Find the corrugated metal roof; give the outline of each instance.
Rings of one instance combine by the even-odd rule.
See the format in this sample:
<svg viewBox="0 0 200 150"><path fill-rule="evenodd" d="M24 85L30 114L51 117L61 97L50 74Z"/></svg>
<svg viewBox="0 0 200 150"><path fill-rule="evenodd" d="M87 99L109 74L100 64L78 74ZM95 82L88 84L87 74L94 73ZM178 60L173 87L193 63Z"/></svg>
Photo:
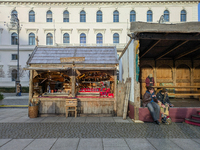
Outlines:
<svg viewBox="0 0 200 150"><path fill-rule="evenodd" d="M27 62L27 64L59 64L61 63L60 58L67 57L85 57L85 61L81 62L75 62L75 64L118 64L117 53L116 47L110 46L100 46L92 47L86 46L88 47L78 46L80 47L74 46L70 46L72 47L36 47L30 57ZM70 62L68 63L72 63L74 62Z"/></svg>

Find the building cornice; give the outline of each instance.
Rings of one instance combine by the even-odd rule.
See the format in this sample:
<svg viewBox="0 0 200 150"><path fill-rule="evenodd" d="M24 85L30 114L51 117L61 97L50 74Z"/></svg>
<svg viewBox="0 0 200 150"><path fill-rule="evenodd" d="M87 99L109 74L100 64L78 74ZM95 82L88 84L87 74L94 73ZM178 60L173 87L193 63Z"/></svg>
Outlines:
<svg viewBox="0 0 200 150"><path fill-rule="evenodd" d="M130 5L151 4L194 4L199 3L199 0L162 0L134 0L136 1L130 0L122 0L118 1L110 0L86 0L88 1L82 0L57 0L59 1L51 0L32 0L34 1L26 0L9 0L5 1L0 1L0 5L28 5L45 6L59 6L68 5L72 6L83 5L87 6L98 5Z"/></svg>

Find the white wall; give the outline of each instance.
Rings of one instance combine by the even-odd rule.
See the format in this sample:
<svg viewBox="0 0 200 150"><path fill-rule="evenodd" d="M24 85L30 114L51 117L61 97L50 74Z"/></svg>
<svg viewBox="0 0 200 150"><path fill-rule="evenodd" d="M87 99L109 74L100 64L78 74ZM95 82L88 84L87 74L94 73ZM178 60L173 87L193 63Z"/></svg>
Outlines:
<svg viewBox="0 0 200 150"><path fill-rule="evenodd" d="M126 0L114 1L112 4L111 1L100 3L96 2L92 3L81 1L81 3L48 3L37 1L37 3L26 2L26 0L23 0L23 3L1 2L0 3L0 67L2 64L5 73L5 77L0 79L0 86L13 86L15 82L12 82L10 77L8 77L7 72L9 65L17 65L17 62L11 61L11 53L17 53L17 48L11 45L11 35L15 30L9 30L7 26L10 22L10 13L15 9L18 13L18 17L20 21L21 28L20 33L20 65L24 67L29 55L33 50L34 46L28 46L28 36L32 31L39 39L39 45L46 45L46 33L52 33L54 37L54 46L63 44L63 33L69 33L70 37L70 45L79 45L80 41L80 34L85 33L86 35L87 45L96 45L96 35L101 32L103 36L103 45L113 45L113 34L118 32L120 44L115 44L119 55L129 40L127 33L129 33L130 21L130 10L136 10L136 21L142 21L146 22L146 13L149 9L153 11L153 22L157 22L166 9L170 11L170 23L180 22L180 11L184 8L187 12L187 21L198 21L198 2L169 2L163 1L153 2L149 1L145 2ZM30 10L35 10L35 22L28 22L28 14ZM53 22L46 22L46 13L50 9L53 13ZM100 9L103 13L103 22L96 22L96 13ZM84 9L86 13L86 23L80 23L80 11ZM115 10L119 10L119 23L113 23L113 13ZM63 13L65 10L69 10L69 22L63 22ZM28 77L21 78L22 86L28 86ZM125 67L123 77L127 76L128 71ZM128 60L124 60L126 65ZM19 0L11 0L15 2ZM131 73L129 69L129 73L131 77ZM129 55L132 55L130 51Z"/></svg>

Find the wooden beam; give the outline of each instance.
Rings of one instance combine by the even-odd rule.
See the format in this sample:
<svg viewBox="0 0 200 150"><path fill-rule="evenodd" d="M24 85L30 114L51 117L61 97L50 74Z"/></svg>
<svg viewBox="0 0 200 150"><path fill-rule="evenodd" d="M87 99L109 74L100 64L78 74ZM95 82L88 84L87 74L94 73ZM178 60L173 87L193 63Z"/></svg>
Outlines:
<svg viewBox="0 0 200 150"><path fill-rule="evenodd" d="M195 35L191 33L168 33L167 37L165 34L166 33L138 33L140 34L136 35L138 39L142 40L140 39L155 40L198 40L199 42L200 38L200 35L198 34Z"/></svg>
<svg viewBox="0 0 200 150"><path fill-rule="evenodd" d="M154 47L162 40L157 40L159 41L154 41L150 43L144 51L145 52L141 54L140 59L144 56Z"/></svg>
<svg viewBox="0 0 200 150"><path fill-rule="evenodd" d="M166 50L165 49L164 53L160 54L162 55L156 57L156 61L157 60L163 57L169 53L173 51L179 47L183 45L189 41L190 40L187 40L183 42L178 42L176 43L172 46Z"/></svg>
<svg viewBox="0 0 200 150"><path fill-rule="evenodd" d="M188 52L183 53L176 57L174 58L177 59L178 59L189 54L194 52L200 49L200 45L197 46L197 47L192 50L186 51Z"/></svg>

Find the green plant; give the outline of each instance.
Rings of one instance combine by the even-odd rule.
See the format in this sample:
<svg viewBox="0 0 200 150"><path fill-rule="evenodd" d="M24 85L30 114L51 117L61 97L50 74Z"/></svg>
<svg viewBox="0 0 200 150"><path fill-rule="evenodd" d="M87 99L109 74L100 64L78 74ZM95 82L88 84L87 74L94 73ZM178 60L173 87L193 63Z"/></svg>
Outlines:
<svg viewBox="0 0 200 150"><path fill-rule="evenodd" d="M0 92L5 93L15 93L16 92L16 88L14 87L0 87ZM29 87L22 87L22 93L29 93Z"/></svg>
<svg viewBox="0 0 200 150"><path fill-rule="evenodd" d="M4 99L3 93L2 95L0 92L0 100Z"/></svg>

